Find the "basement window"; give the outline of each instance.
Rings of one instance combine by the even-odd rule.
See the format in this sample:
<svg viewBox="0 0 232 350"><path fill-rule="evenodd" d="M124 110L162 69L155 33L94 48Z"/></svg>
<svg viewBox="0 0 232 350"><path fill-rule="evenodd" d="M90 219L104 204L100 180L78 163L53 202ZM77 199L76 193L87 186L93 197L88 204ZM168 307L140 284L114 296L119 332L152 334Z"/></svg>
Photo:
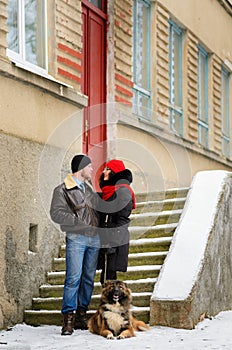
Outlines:
<svg viewBox="0 0 232 350"><path fill-rule="evenodd" d="M29 251L33 252L37 252L37 248L38 234L38 225L36 224L30 223L29 230Z"/></svg>

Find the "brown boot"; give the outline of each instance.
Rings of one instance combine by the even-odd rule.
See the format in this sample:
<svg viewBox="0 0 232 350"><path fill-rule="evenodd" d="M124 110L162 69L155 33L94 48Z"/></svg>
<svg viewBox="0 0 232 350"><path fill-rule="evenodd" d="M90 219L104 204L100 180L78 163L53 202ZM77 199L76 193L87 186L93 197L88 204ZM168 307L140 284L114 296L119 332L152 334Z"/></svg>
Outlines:
<svg viewBox="0 0 232 350"><path fill-rule="evenodd" d="M63 326L61 331L61 335L71 335L73 332L73 327L74 315L72 314L64 314Z"/></svg>
<svg viewBox="0 0 232 350"><path fill-rule="evenodd" d="M74 327L75 331L77 329L86 330L88 329L87 322L88 324L88 320L86 310L80 309L82 310L78 310L77 309L74 323Z"/></svg>

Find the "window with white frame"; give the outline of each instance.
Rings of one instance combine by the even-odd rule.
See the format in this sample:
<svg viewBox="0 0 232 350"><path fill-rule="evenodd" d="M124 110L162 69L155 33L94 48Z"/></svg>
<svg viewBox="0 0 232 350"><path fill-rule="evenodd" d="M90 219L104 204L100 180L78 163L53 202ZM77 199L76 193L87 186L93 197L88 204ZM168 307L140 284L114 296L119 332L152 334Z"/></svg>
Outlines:
<svg viewBox="0 0 232 350"><path fill-rule="evenodd" d="M207 148L208 146L208 134L209 130L208 119L208 54L199 44L198 49L198 143Z"/></svg>
<svg viewBox="0 0 232 350"><path fill-rule="evenodd" d="M134 83L133 88L133 112L139 116L146 118L150 118L150 100L151 96L150 85L150 0L134 0L133 3L133 79Z"/></svg>
<svg viewBox="0 0 232 350"><path fill-rule="evenodd" d="M227 158L231 157L230 156L230 109L229 104L230 106L229 95L229 80L230 76L228 71L223 67L222 66L221 83L221 112L222 132L222 154Z"/></svg>
<svg viewBox="0 0 232 350"><path fill-rule="evenodd" d="M182 94L182 75L183 53L182 47L183 45L183 32L181 28L175 23L171 20L169 20L169 77L170 99L170 125L172 130L179 135L183 136L183 117Z"/></svg>
<svg viewBox="0 0 232 350"><path fill-rule="evenodd" d="M46 54L46 0L8 0L8 20L7 22L9 31L7 36L8 46L7 54L12 61L26 68L41 71L46 71L47 67Z"/></svg>

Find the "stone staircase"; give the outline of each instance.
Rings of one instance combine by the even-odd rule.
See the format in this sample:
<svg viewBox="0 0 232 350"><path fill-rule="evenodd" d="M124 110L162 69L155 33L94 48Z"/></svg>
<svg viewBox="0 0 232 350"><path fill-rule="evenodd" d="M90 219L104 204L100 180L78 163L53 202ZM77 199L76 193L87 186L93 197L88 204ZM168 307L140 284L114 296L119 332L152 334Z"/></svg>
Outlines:
<svg viewBox="0 0 232 350"><path fill-rule="evenodd" d="M171 189L164 192L156 192L149 195L149 199L143 194L137 195L137 207L131 216L130 233L130 244L129 265L127 273L118 273L118 278L126 282L132 291L133 301L133 315L149 324L150 312L150 298L159 273L164 260L168 252L172 239L173 234L178 223L182 210L184 206L188 189L183 187L182 189ZM63 284L65 276L65 246L60 247L60 257L53 260L53 271L47 273L47 283L40 287L40 297L33 298L31 310L25 310L24 315L24 319L25 323L36 326L41 324L62 325L62 316L60 311L62 300ZM97 271L96 275L93 295L89 307L89 314L92 314L98 306L101 292L101 286L99 281L100 271Z"/></svg>

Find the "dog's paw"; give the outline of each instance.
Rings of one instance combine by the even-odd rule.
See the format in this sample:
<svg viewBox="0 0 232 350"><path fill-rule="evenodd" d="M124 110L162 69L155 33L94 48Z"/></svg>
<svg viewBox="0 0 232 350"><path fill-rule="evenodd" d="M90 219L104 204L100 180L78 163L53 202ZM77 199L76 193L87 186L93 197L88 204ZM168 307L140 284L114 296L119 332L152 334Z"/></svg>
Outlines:
<svg viewBox="0 0 232 350"><path fill-rule="evenodd" d="M111 333L109 333L106 338L110 340L113 340L114 338L113 334Z"/></svg>
<svg viewBox="0 0 232 350"><path fill-rule="evenodd" d="M135 336L134 332L131 330L127 329L123 331L118 335L117 339L122 339L129 338Z"/></svg>
<svg viewBox="0 0 232 350"><path fill-rule="evenodd" d="M125 336L121 334L117 336L117 339L121 340L119 339L125 339Z"/></svg>

